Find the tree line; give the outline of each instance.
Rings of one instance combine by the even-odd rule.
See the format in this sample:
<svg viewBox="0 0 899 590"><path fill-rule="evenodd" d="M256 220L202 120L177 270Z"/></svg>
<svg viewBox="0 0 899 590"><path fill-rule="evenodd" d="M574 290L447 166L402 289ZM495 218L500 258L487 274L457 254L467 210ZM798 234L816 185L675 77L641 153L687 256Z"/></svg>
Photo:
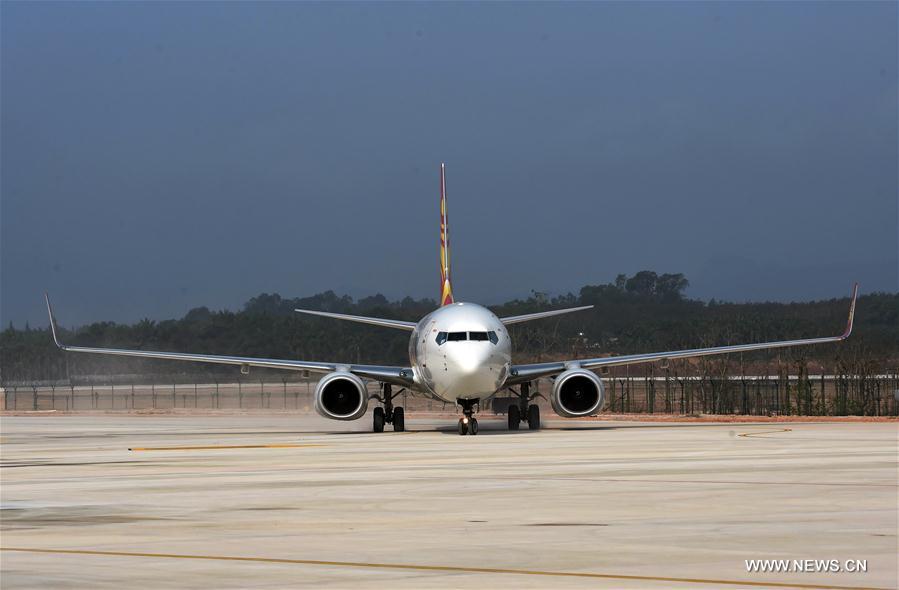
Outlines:
<svg viewBox="0 0 899 590"><path fill-rule="evenodd" d="M620 275L611 283L584 286L577 293L552 296L534 290L529 297L490 307L499 317L581 305L595 305L591 310L510 327L516 362L613 355L840 334L848 312L848 298L788 303L734 303L689 299L683 295L690 282L682 275L641 271L632 276ZM61 328L61 338L73 345L372 364L407 364L408 333L295 313L298 308L416 321L437 307L436 300L407 298L392 301L380 294L358 299L328 291L308 297L288 298L266 292L248 300L240 311L192 309L183 318L158 321L145 319L133 324L98 322L72 329ZM237 367L64 353L55 348L49 329L17 328L11 325L0 333L0 378L5 383L74 379L89 375L163 376L167 378L207 376L214 379L237 378ZM866 371L895 372L899 355L899 293L878 293L859 297L854 335L846 343L749 354L739 358L743 371L761 370L773 363L803 364L810 371L838 371L863 362ZM733 363L734 359L696 361Z"/></svg>

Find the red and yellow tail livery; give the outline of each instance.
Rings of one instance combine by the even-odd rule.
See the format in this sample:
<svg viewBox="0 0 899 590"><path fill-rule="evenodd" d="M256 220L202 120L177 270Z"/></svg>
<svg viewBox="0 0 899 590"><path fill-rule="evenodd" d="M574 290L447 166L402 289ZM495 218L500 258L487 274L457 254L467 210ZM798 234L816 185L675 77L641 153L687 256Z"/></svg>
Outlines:
<svg viewBox="0 0 899 590"><path fill-rule="evenodd" d="M445 165L441 163L440 174L440 240L439 244L440 264L441 294L440 300L442 306L448 305L454 303L450 278L450 265L447 220L446 197L445 170Z"/></svg>

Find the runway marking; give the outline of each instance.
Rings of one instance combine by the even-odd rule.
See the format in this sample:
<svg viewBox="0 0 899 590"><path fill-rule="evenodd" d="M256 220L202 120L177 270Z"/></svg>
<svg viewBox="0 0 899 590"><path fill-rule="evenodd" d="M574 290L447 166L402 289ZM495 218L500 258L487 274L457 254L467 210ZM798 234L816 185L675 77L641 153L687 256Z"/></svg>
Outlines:
<svg viewBox="0 0 899 590"><path fill-rule="evenodd" d="M784 429L771 430L752 432L738 434L739 437L749 437L758 436L766 434L778 433L785 432L791 432L793 429L786 428Z"/></svg>
<svg viewBox="0 0 899 590"><path fill-rule="evenodd" d="M214 445L192 446L149 447L134 447L127 449L130 451L166 451L173 450L177 451L184 450L216 450L239 449L287 448L321 447L326 445L320 444L306 443L302 444L284 443L274 443L272 444L244 445Z"/></svg>
<svg viewBox="0 0 899 590"><path fill-rule="evenodd" d="M0 551L54 554L161 558L196 560L233 561L243 562L368 568L444 572L521 575L645 581L673 582L689 584L700 584L809 589L840 590L887 590L883 588L871 587L773 582L771 582L633 575L515 569L387 563L376 563L256 557L224 556L110 551L62 549L50 549L7 547L0 547Z"/></svg>
<svg viewBox="0 0 899 590"><path fill-rule="evenodd" d="M534 481L552 481L557 480L603 482L642 483L684 483L742 485L749 485L753 486L762 485L807 486L837 486L860 487L899 487L899 484L858 483L836 482L794 482L790 481L784 482L758 481L714 480L690 480L652 479L622 478L579 478L561 477L557 478L549 477L544 479L534 478L525 478ZM498 479L520 481L524 478L515 476L516 477L494 477Z"/></svg>

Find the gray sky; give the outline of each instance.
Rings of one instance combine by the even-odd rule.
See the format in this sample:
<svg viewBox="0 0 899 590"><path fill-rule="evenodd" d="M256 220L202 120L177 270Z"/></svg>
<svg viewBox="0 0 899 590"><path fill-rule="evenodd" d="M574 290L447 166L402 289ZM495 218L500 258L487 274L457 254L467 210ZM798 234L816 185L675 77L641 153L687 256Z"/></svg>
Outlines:
<svg viewBox="0 0 899 590"><path fill-rule="evenodd" d="M359 295L437 297L438 164L446 160L454 283L457 299L493 303L536 290L560 293L643 269L687 274L692 297L738 300L819 298L846 295L856 278L864 291L899 289L897 181L897 3L574 3L570 4L26 3L0 3L2 50L0 165L2 250L1 323L46 325L40 293L50 290L64 324L178 317L195 305L234 309L260 291L302 296L328 289Z"/></svg>

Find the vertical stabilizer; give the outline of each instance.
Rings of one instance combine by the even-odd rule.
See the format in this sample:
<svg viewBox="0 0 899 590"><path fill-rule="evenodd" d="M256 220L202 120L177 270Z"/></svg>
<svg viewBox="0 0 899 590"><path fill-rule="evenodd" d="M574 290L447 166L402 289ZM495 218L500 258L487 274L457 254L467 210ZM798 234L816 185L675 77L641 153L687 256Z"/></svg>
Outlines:
<svg viewBox="0 0 899 590"><path fill-rule="evenodd" d="M445 165L441 162L440 173L440 252L441 306L448 305L453 303L453 297L450 276L450 262L447 219L446 196L445 169Z"/></svg>

